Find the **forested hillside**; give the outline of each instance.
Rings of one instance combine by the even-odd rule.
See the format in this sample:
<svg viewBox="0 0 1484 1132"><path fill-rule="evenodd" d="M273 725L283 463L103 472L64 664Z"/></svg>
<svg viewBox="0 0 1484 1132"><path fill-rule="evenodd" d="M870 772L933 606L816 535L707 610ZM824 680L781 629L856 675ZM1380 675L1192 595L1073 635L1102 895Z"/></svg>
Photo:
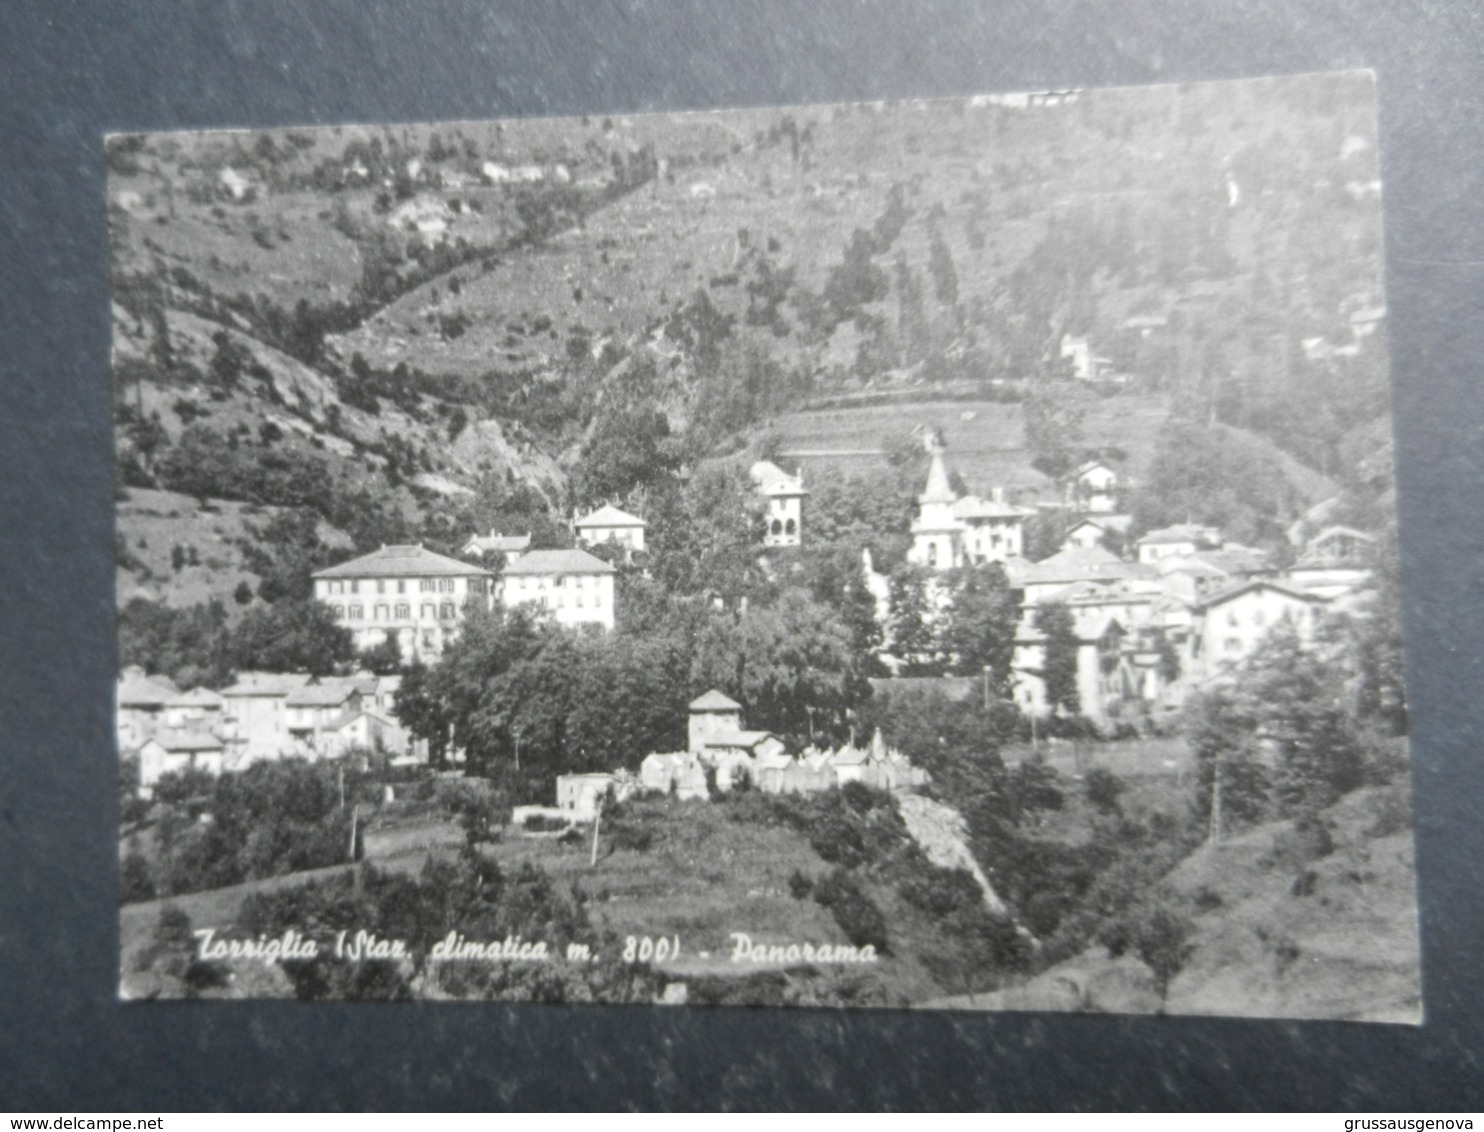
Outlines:
<svg viewBox="0 0 1484 1132"><path fill-rule="evenodd" d="M1102 420L1133 396L1150 424L1119 442L1146 494L1135 513L1150 524L1201 511L1180 461L1225 435L1211 480L1244 492L1266 538L1336 484L1372 510L1387 491L1388 446L1378 172L1368 75L1222 85L706 114L112 138L109 143L118 439L122 485L261 506L307 509L348 538L325 543L319 561L409 538L448 548L474 526L534 532L551 544L572 507L642 494L654 478L785 435L793 447L831 447L882 403L977 400L979 423L1015 418L1021 437L983 470L1034 495L1052 488L1044 473L1106 443ZM1085 338L1116 382L1074 382L1064 337ZM610 458L636 432L648 466ZM900 426L865 437L871 449L906 439ZM121 543L138 542L126 513ZM131 593L140 576L121 561ZM972 448L978 426L958 428Z"/></svg>

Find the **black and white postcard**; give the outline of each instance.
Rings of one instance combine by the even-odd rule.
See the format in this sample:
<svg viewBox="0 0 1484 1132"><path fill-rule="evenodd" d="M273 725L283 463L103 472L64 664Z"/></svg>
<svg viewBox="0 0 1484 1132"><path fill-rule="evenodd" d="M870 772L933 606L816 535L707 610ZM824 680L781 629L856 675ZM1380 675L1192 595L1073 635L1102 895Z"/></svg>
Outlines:
<svg viewBox="0 0 1484 1132"><path fill-rule="evenodd" d="M120 994L126 999L419 999L1181 1014L1418 1023L1422 1015L1399 597L1375 80L1367 71L1198 84L672 114L121 135L107 139L117 485Z"/></svg>

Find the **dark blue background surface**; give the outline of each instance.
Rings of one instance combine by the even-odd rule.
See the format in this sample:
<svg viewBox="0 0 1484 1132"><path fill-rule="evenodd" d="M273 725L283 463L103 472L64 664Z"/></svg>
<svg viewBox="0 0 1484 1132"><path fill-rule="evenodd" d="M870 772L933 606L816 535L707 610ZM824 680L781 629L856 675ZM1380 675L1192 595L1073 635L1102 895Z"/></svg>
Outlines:
<svg viewBox="0 0 1484 1132"><path fill-rule="evenodd" d="M1354 1110L1483 1107L1479 876L1484 847L1479 710L1484 649L1484 88L1484 17L1462 5L1420 2L889 3L804 2L538 3L259 0L215 3L9 1L0 18L0 1109L691 1107L1339 1108ZM1186 1019L374 1004L116 1004L116 902L111 389L102 133L112 131L633 111L1212 79L1369 66L1379 79L1393 361L1412 689L1427 1022L1423 1028Z"/></svg>

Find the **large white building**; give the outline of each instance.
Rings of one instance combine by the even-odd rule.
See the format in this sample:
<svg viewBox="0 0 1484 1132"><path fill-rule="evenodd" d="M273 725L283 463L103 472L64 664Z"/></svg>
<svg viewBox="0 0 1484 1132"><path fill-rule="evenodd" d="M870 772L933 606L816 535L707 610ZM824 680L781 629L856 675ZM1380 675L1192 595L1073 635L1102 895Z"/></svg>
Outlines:
<svg viewBox="0 0 1484 1132"><path fill-rule="evenodd" d="M497 589L492 572L430 551L420 544L390 546L313 574L315 595L352 634L356 648L363 652L391 639L397 643L404 661L436 659L457 635L469 606L491 608Z"/></svg>
<svg viewBox="0 0 1484 1132"><path fill-rule="evenodd" d="M567 625L597 624L611 631L615 624L614 567L581 549L532 550L511 560L502 570L499 597L506 606L536 605L546 609L557 623Z"/></svg>

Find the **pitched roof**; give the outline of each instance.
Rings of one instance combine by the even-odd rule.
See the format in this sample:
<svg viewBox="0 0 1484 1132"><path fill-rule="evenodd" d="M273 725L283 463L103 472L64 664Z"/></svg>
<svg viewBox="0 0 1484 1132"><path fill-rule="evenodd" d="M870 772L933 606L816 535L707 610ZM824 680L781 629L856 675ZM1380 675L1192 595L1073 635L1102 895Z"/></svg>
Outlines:
<svg viewBox="0 0 1484 1132"><path fill-rule="evenodd" d="M1190 542L1203 543L1211 540L1212 532L1210 528L1194 524L1178 524L1173 526L1149 532L1136 541L1140 545Z"/></svg>
<svg viewBox="0 0 1484 1132"><path fill-rule="evenodd" d="M1068 583L1086 580L1106 580L1151 577L1157 572L1149 565L1124 561L1103 547L1098 546L1089 548L1069 547L1037 563L1029 563L1013 560L1007 564L1007 572L1013 585Z"/></svg>
<svg viewBox="0 0 1484 1132"><path fill-rule="evenodd" d="M753 464L749 471L749 475L757 489L767 495L808 495L809 493L803 486L801 475L791 475L772 462L764 460Z"/></svg>
<svg viewBox="0 0 1484 1132"><path fill-rule="evenodd" d="M222 740L206 732L181 729L171 729L158 732L150 738L168 752L187 752L224 749L224 744Z"/></svg>
<svg viewBox="0 0 1484 1132"><path fill-rule="evenodd" d="M223 697L263 696L267 697L284 696L308 683L311 677L306 674L290 673L272 673L249 671L239 673L237 682L222 691Z"/></svg>
<svg viewBox="0 0 1484 1132"><path fill-rule="evenodd" d="M1105 532L1109 529L1106 524L1090 517L1084 516L1073 523L1065 529L1064 536L1069 534L1085 526L1091 526Z"/></svg>
<svg viewBox="0 0 1484 1132"><path fill-rule="evenodd" d="M1000 500L988 499L972 495L967 495L956 500L952 506L952 512L958 519L989 518L1022 518L1036 513L1033 509L1020 507Z"/></svg>
<svg viewBox="0 0 1484 1132"><path fill-rule="evenodd" d="M691 701L688 707L691 712L724 711L741 711L741 705L716 689L712 689Z"/></svg>
<svg viewBox="0 0 1484 1132"><path fill-rule="evenodd" d="M1269 578L1258 578L1244 581L1211 594L1191 607L1198 610L1222 604L1246 592L1261 588L1269 588L1297 599L1322 605L1327 599L1317 594L1285 582Z"/></svg>
<svg viewBox="0 0 1484 1132"><path fill-rule="evenodd" d="M611 505L606 504L574 522L575 527L630 527L634 526L643 527L647 525L643 519L623 511Z"/></svg>
<svg viewBox="0 0 1484 1132"><path fill-rule="evenodd" d="M760 730L738 730L718 733L704 740L704 745L708 747L723 747L749 749L756 746L769 738L773 737L771 732Z"/></svg>
<svg viewBox="0 0 1484 1132"><path fill-rule="evenodd" d="M1229 545L1219 550L1199 552L1197 556L1200 561L1216 569L1229 574L1254 573L1270 568L1270 563L1266 554L1253 548Z"/></svg>
<svg viewBox="0 0 1484 1132"><path fill-rule="evenodd" d="M117 706L122 707L162 707L179 699L180 695L176 689L161 679L136 673L129 673L120 680L117 691Z"/></svg>
<svg viewBox="0 0 1484 1132"><path fill-rule="evenodd" d="M1048 601L1072 605L1084 605L1148 603L1153 600L1153 594L1131 590L1123 580L1108 583L1088 581L1077 582L1042 599Z"/></svg>
<svg viewBox="0 0 1484 1132"><path fill-rule="evenodd" d="M941 448L934 448L931 453L928 475L923 492L918 497L919 503L951 503L956 500L956 496L950 484L949 479L943 460Z"/></svg>
<svg viewBox="0 0 1484 1132"><path fill-rule="evenodd" d="M353 681L340 681L336 680L306 685L290 693L285 702L289 707L335 706L343 703L352 696L358 694L358 690Z"/></svg>
<svg viewBox="0 0 1484 1132"><path fill-rule="evenodd" d="M225 700L219 693L203 687L196 687L171 699L171 706L201 706L221 708Z"/></svg>
<svg viewBox="0 0 1484 1132"><path fill-rule="evenodd" d="M492 576L490 571L427 550L420 544L384 546L378 550L350 561L315 572L314 578L343 578L421 576Z"/></svg>
<svg viewBox="0 0 1484 1132"><path fill-rule="evenodd" d="M356 711L347 711L326 725L328 730L340 730L350 725L363 716L386 727L392 727L391 722L370 711L360 710Z"/></svg>
<svg viewBox="0 0 1484 1132"><path fill-rule="evenodd" d="M531 539L529 534L517 536L513 535L507 536L492 532L488 536L474 535L464 545L465 552L471 548L483 553L497 552L508 553L517 553L528 549Z"/></svg>
<svg viewBox="0 0 1484 1132"><path fill-rule="evenodd" d="M502 570L504 576L524 575L609 574L617 572L613 566L581 549L531 550L509 561Z"/></svg>

